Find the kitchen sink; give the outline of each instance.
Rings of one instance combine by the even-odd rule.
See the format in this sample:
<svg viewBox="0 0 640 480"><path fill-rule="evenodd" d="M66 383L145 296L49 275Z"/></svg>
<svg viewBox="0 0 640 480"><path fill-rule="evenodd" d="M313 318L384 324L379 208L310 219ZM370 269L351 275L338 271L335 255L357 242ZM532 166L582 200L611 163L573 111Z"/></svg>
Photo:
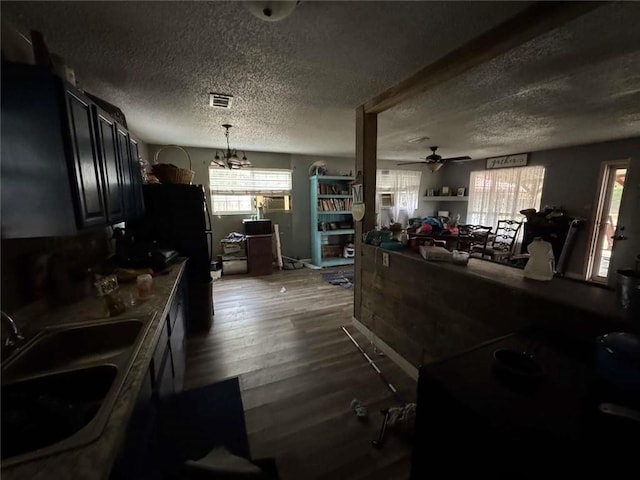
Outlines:
<svg viewBox="0 0 640 480"><path fill-rule="evenodd" d="M113 384L119 370L113 365L103 365L84 369L51 374L26 380L3 386L1 390L2 399L1 412L2 459L12 457L50 446L76 434L94 419Z"/></svg>
<svg viewBox="0 0 640 480"><path fill-rule="evenodd" d="M111 322L92 325L84 325L46 331L24 347L20 353L15 359L11 359L3 370L3 375L9 379L39 372L71 368L83 365L89 362L93 363L103 361L128 350L135 342L144 324L141 320L126 320L115 323Z"/></svg>
<svg viewBox="0 0 640 480"><path fill-rule="evenodd" d="M1 406L2 467L8 466L84 445L96 440L103 431L112 409L151 322L139 319L123 319L53 327L42 331L4 362L2 367Z"/></svg>

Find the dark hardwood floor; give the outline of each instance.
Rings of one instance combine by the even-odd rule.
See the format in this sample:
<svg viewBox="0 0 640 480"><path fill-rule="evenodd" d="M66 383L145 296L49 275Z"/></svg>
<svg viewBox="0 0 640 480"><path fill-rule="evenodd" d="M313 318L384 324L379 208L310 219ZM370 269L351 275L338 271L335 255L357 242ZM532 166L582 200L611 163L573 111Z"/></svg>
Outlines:
<svg viewBox="0 0 640 480"><path fill-rule="evenodd" d="M389 435L382 449L375 450L370 441L377 437L382 418L379 409L398 405L389 390L340 328L345 325L407 401L415 401L415 382L386 357L376 356L366 338L350 326L353 308L353 290L331 285L322 279L321 271L305 269L279 272L267 277L226 276L213 285L215 312L213 328L208 334L188 340L185 388L194 388L235 376L239 376L252 458L275 457L282 480L327 479L408 479L411 449L409 442L399 436ZM350 407L352 398L358 398L369 408L369 421L359 421Z"/></svg>

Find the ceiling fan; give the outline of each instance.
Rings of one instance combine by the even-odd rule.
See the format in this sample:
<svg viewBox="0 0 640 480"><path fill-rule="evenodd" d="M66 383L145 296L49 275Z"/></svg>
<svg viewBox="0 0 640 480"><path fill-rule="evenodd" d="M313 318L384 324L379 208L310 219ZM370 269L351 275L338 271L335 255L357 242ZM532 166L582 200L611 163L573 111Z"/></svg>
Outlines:
<svg viewBox="0 0 640 480"><path fill-rule="evenodd" d="M433 146L429 148L431 149L432 153L419 162L411 162L399 163L399 165L426 164L431 171L435 172L441 168L445 163L445 162L471 160L471 157L467 156L444 158L436 153L438 146Z"/></svg>

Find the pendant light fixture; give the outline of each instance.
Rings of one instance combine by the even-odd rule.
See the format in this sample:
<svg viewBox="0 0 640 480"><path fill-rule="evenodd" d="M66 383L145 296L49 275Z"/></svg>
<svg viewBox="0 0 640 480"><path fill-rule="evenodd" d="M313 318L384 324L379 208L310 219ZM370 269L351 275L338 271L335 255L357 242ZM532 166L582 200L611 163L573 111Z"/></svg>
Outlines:
<svg viewBox="0 0 640 480"><path fill-rule="evenodd" d="M235 169L251 167L252 163L248 160L244 151L242 151L242 158L239 158L238 153L235 149L230 149L229 134L229 130L233 126L229 124L223 124L222 127L225 128L225 134L227 145L226 151L216 150L215 157L211 162L211 166L217 166L222 168Z"/></svg>

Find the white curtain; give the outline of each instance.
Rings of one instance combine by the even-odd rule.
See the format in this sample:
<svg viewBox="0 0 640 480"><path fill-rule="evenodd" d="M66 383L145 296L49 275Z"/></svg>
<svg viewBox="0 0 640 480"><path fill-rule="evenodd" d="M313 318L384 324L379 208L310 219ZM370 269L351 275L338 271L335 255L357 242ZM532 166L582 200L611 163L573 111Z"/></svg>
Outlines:
<svg viewBox="0 0 640 480"><path fill-rule="evenodd" d="M522 221L524 217L519 212L524 209L533 208L539 211L545 170L543 166L530 166L532 167L509 168L472 172L470 177L469 198L467 214L467 224L490 226L496 229L497 221L505 219Z"/></svg>
<svg viewBox="0 0 640 480"><path fill-rule="evenodd" d="M388 226L392 221L400 223L406 226L408 219L412 217L418 206L420 184L422 172L418 171L402 170L378 170L376 182L376 201L377 223L380 227ZM388 200L381 201L383 194L391 194L392 205L386 206Z"/></svg>

